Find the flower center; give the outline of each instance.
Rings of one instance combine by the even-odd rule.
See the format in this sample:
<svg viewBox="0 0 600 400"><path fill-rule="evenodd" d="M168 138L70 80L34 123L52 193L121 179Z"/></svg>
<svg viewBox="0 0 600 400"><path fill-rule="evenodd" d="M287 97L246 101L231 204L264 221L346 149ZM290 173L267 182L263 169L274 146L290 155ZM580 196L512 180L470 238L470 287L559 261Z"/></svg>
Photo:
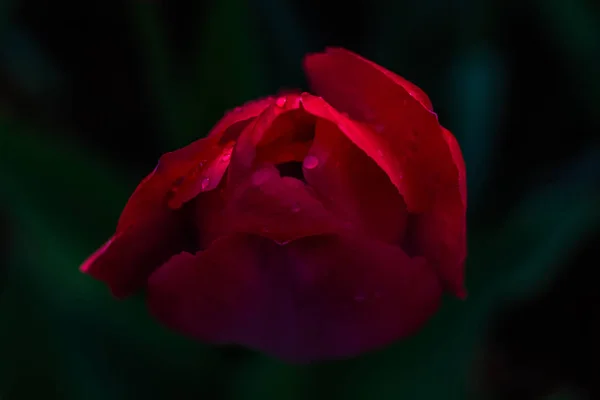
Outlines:
<svg viewBox="0 0 600 400"><path fill-rule="evenodd" d="M286 162L275 165L282 177L289 177L297 179L306 182L303 173L302 162L294 161L289 161L291 162Z"/></svg>

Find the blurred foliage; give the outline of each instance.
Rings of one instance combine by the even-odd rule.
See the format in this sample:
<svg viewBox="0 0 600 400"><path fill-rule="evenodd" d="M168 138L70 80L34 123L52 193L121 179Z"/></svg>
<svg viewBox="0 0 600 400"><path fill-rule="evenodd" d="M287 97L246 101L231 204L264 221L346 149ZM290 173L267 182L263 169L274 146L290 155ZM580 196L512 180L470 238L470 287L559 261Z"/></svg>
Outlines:
<svg viewBox="0 0 600 400"><path fill-rule="evenodd" d="M54 398L59 399L205 398L226 399L299 399L328 397L348 399L480 399L502 391L485 375L491 325L499 311L560 284L560 270L572 268L572 254L580 243L600 228L600 152L598 112L600 97L600 9L588 1L531 1L509 6L501 2L369 1L350 9L331 3L255 0L226 0L190 5L153 1L89 4L90 10L62 1L51 7L42 2L1 0L0 5L0 217L3 243L0 252L0 399ZM306 87L301 71L301 56L307 52L320 50L326 45L342 45L371 58L420 85L430 95L442 122L457 135L466 159L470 199L468 279L469 298L464 302L446 298L442 309L421 332L386 349L351 360L307 366L289 366L243 349L210 347L178 337L149 318L141 297L117 303L103 286L78 272L77 265L112 233L116 219L130 192L162 153L201 137L228 108L283 88ZM578 387L558 374L553 376L552 389L573 389L584 396L589 387ZM554 346L569 348L582 334L576 330ZM517 330L502 350L509 355L524 333ZM590 268L581 269L581 282L591 279ZM580 318L598 318L592 312Z"/></svg>

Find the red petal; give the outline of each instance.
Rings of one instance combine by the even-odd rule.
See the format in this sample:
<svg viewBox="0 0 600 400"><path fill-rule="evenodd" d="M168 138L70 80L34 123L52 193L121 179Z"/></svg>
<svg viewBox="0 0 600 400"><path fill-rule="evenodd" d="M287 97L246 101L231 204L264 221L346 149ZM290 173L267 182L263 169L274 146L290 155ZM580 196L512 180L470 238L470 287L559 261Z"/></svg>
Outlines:
<svg viewBox="0 0 600 400"><path fill-rule="evenodd" d="M348 113L354 119L369 124L370 130L363 130L362 137L353 137L356 132L344 132L386 171L403 196L410 212L421 212L430 209L437 194L447 186L455 186L458 179L456 167L453 162L435 114L421 104L422 96L416 94L415 90L406 87L382 68L350 52L341 50L332 50L322 54L309 55L305 60L305 68L313 88L338 110ZM393 158L389 165L385 165L380 158Z"/></svg>
<svg viewBox="0 0 600 400"><path fill-rule="evenodd" d="M433 106L428 96L416 85L402 77L373 62L360 56L357 54L342 48L326 48L326 55L333 57L342 57L348 59L353 59L355 63L364 63L368 64L373 68L382 73L397 84L401 86L413 97L421 103L424 107L430 111L433 111ZM317 58L322 54L316 54L314 55L308 55L305 60L305 68L310 71L312 67L311 63L318 63L321 61Z"/></svg>
<svg viewBox="0 0 600 400"><path fill-rule="evenodd" d="M277 169L273 165L262 167L254 171L250 178L236 189L226 205L224 226L228 228L230 233L237 232L252 233L267 237L282 243L308 236L339 231L341 226L311 192L311 189L300 180L288 177L281 177Z"/></svg>
<svg viewBox="0 0 600 400"><path fill-rule="evenodd" d="M106 243L83 263L79 269L84 272L105 283L109 286L114 296L122 298L129 295L142 286L149 275L153 270L165 262L173 255L187 248L189 243L180 224L180 220L176 216L164 215L162 220L149 220L143 223L131 226L117 233Z"/></svg>
<svg viewBox="0 0 600 400"><path fill-rule="evenodd" d="M452 190L439 196L431 211L415 216L413 224L414 228L410 241L412 250L416 254L426 256L429 261L438 268L441 276L455 295L462 298L466 297L466 291L464 287L464 265L467 249L466 220L466 179L464 163L458 144L450 132L444 129L444 136L452 153L455 164L459 167L459 173L458 190Z"/></svg>
<svg viewBox="0 0 600 400"><path fill-rule="evenodd" d="M398 248L371 240L332 236L311 237L294 242L287 246L278 246L266 239L254 236L238 235L218 240L208 249L195 255L183 254L174 257L149 278L148 304L152 312L169 327L204 341L216 343L236 343L260 350L288 361L299 362L350 357L379 348L416 331L438 308L441 292L438 279L422 258L411 259Z"/></svg>
<svg viewBox="0 0 600 400"><path fill-rule="evenodd" d="M466 168L465 164L460 147L456 139L449 130L442 127L443 136L450 150L454 163L458 169L458 186L461 197L461 200L465 209L467 205L467 197L466 174Z"/></svg>
<svg viewBox="0 0 600 400"><path fill-rule="evenodd" d="M389 71L348 51L340 50L331 50L326 53L307 57L305 67L315 90L338 109L348 112L354 118L367 124L372 130L352 128L342 118L337 125L354 143L372 157L387 174L403 196L411 213L424 213L417 219L418 253L424 256L439 269L441 276L455 293L463 295L463 265L466 252L465 225L466 203L465 169L460 150L451 134L442 128L419 92L394 77ZM333 113L317 103L314 108L324 115ZM307 101L303 101L305 108L314 115ZM327 117L333 121L338 117Z"/></svg>
<svg viewBox="0 0 600 400"><path fill-rule="evenodd" d="M230 163L230 158L235 142L231 141L223 145L219 145L218 141L208 137L203 144L203 151L197 153L196 158L190 165L188 172L183 174L180 179L180 183L171 187L171 192L168 201L169 208L177 209L203 192L211 191L218 186ZM203 158L199 158L200 154Z"/></svg>
<svg viewBox="0 0 600 400"><path fill-rule="evenodd" d="M360 232L365 232L370 236L389 243L398 244L402 242L407 218L406 206L403 199L386 174L376 163L342 134L336 125L321 119L317 122L314 142L309 152L307 160L313 159L319 161L310 168L304 168L304 175L307 181L323 200L329 210L347 220Z"/></svg>
<svg viewBox="0 0 600 400"><path fill-rule="evenodd" d="M189 239L186 235L186 221L182 221L182 214L167 207L178 208L201 192L214 189L219 183L229 163L228 155L233 147L233 141L248 122L265 109L272 100L261 100L246 105L238 110L230 112L212 130L209 138L201 139L183 148L163 155L154 171L140 183L128 201L120 217L116 232L112 239L83 263L81 270L107 283L115 295L121 297L129 294L144 284L146 277L157 267L173 255L189 247Z"/></svg>
<svg viewBox="0 0 600 400"><path fill-rule="evenodd" d="M299 109L301 105L301 96L296 93L278 97L272 105L265 109L258 118L248 125L240 135L233 151L231 164L228 176L228 186L235 186L241 182L245 181L255 168L258 158L276 150L279 145L297 141L295 135L302 136L314 120L303 111Z"/></svg>
<svg viewBox="0 0 600 400"><path fill-rule="evenodd" d="M256 161L259 164L263 163L280 164L290 162L302 162L306 156L312 144L312 140L307 142L301 142L283 143L279 146L266 146L263 148L258 150Z"/></svg>
<svg viewBox="0 0 600 400"><path fill-rule="evenodd" d="M224 217L224 213L226 201L224 194L224 181L221 185L212 191L204 193L196 198L190 203L190 207L193 211L193 223L197 233L198 244L197 248L204 249L208 248L217 238L228 233L228 228L225 223Z"/></svg>
<svg viewBox="0 0 600 400"><path fill-rule="evenodd" d="M142 181L130 198L120 218L117 231L146 218L154 213L159 209L164 208L165 197L169 194L174 194L169 200L169 205L173 208L179 208L184 202L188 201L200 192L214 189L219 183L229 163L229 158L233 146L233 142L250 120L265 110L274 101L271 99L264 99L248 103L226 114L214 127L207 138L200 139L182 148L163 155L154 171Z"/></svg>
<svg viewBox="0 0 600 400"><path fill-rule="evenodd" d="M229 128L234 126L241 122L251 119L259 115L276 100L272 97L265 98L251 101L226 113L222 119L212 128L208 135L210 137L216 137L227 136L226 141L235 138L235 133L230 132L226 133ZM237 134L241 133L241 129L237 130Z"/></svg>

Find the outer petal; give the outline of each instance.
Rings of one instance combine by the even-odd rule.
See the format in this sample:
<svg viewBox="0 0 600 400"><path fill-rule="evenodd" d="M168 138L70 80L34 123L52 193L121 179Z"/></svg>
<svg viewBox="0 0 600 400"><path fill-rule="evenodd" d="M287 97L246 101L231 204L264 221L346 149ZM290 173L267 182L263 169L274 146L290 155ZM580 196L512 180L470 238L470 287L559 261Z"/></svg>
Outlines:
<svg viewBox="0 0 600 400"><path fill-rule="evenodd" d="M350 222L357 230L389 243L398 244L402 242L406 225L407 214L405 202L383 170L370 158L353 144L338 128L334 123L320 119L317 123L314 142L308 154L314 161L304 169L304 175L307 181L332 212Z"/></svg>
<svg viewBox="0 0 600 400"><path fill-rule="evenodd" d="M149 273L171 256L190 247L189 232L191 218L187 218L172 210L180 207L201 192L214 189L219 183L229 163L228 156L231 152L232 141L250 120L267 107L267 100L262 100L256 103L250 103L244 108L226 115L213 130L209 138L201 139L183 148L163 155L154 171L140 183L128 201L120 217L115 235L81 265L81 270L108 284L115 295L120 297L125 296L142 286ZM198 248L196 243L192 248Z"/></svg>
<svg viewBox="0 0 600 400"><path fill-rule="evenodd" d="M372 129L359 143L350 137L357 145L365 150L388 174L403 196L410 212L421 212L430 209L438 192L445 186L452 185L456 186L457 178L457 171L435 115L426 108L402 86L388 76L381 67L375 68L373 64L347 51L331 51L326 53L308 56L305 61L305 67L313 88L337 109L348 113L354 119L369 124ZM393 158L392 167L384 168L381 161L377 159L376 152L381 152L380 158ZM376 147L372 151L367 147Z"/></svg>
<svg viewBox="0 0 600 400"><path fill-rule="evenodd" d="M254 236L238 235L217 240L208 250L193 255L185 253L174 257L149 278L148 304L151 310L162 322L174 329L204 341L219 343L236 343L260 350L288 361L299 362L349 357L381 347L414 332L435 312L439 303L441 288L435 273L422 258L411 259L398 248L370 240L328 235L303 239L286 246L278 246L269 240Z"/></svg>
<svg viewBox="0 0 600 400"><path fill-rule="evenodd" d="M229 131L230 128L235 126L239 123L242 123L259 115L276 100L272 97L269 97L252 101L251 101L226 113L222 119L215 125L208 135L210 137L224 137L226 141L236 137L235 133L239 134L242 130L236 129L234 133Z"/></svg>
<svg viewBox="0 0 600 400"><path fill-rule="evenodd" d="M456 140L448 130L444 129L444 136L451 150L455 162L459 169L458 190L452 190L439 196L432 210L426 213L414 216L411 224L413 228L408 243L412 254L423 255L435 265L439 266L443 278L453 292L458 296L462 298L466 297L466 291L464 285L464 266L467 248L466 220L465 216L466 194L466 180L464 162Z"/></svg>
<svg viewBox="0 0 600 400"><path fill-rule="evenodd" d="M370 126L372 130L346 129L340 127L347 136L377 162L388 175L405 199L409 212L423 214L423 220L429 220L427 229L418 228L431 237L427 240L419 239L422 243L428 242L429 246L421 245L418 250L437 266L443 279L455 293L462 296L462 269L465 252L464 240L447 241L449 237L463 238L465 233L464 227L466 215L466 188L464 184L464 166L459 148L451 134L443 129L419 92L388 71L350 52L342 50L330 50L326 53L307 57L305 67L315 90L334 106ZM443 234L435 228L443 226ZM310 108L305 100L305 108ZM439 249L443 242L444 250Z"/></svg>
<svg viewBox="0 0 600 400"><path fill-rule="evenodd" d="M442 127L443 136L449 148L454 162L458 169L458 187L460 194L461 198L461 202L464 208L466 208L467 202L466 170L465 164L460 147L456 139L449 130Z"/></svg>
<svg viewBox="0 0 600 400"><path fill-rule="evenodd" d="M373 62L347 50L342 48L326 48L326 54L333 57L339 56L353 59L358 63L362 63L369 64L370 66L386 76L398 85L403 87L410 95L421 103L424 107L430 111L433 111L433 106L428 96L416 85L402 77L384 68ZM307 69L310 69L309 65L313 56L309 55L305 61ZM319 60L313 60L311 61L319 62Z"/></svg>
<svg viewBox="0 0 600 400"><path fill-rule="evenodd" d="M95 278L106 283L110 288L113 295L117 297L125 297L141 287L151 272L175 254L183 250L196 248L186 233L184 222L176 215L165 215L158 219L151 219L129 227L117 233L81 265L81 271L91 275Z"/></svg>

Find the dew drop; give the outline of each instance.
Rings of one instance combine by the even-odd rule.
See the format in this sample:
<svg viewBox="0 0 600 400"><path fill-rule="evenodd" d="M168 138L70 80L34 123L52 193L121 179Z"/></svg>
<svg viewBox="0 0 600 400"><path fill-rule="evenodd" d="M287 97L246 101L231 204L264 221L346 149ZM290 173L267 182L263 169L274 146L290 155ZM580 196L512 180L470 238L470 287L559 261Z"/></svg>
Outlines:
<svg viewBox="0 0 600 400"><path fill-rule="evenodd" d="M210 182L210 178L206 177L203 177L201 181L201 189L204 190L209 186Z"/></svg>
<svg viewBox="0 0 600 400"><path fill-rule="evenodd" d="M313 169L317 167L319 163L319 159L314 156L308 155L310 156L305 157L303 161L303 164L304 168L309 169Z"/></svg>
<svg viewBox="0 0 600 400"><path fill-rule="evenodd" d="M279 97L276 101L276 105L280 107L284 107L286 105L287 99L288 98L281 96L283 97Z"/></svg>
<svg viewBox="0 0 600 400"><path fill-rule="evenodd" d="M231 151L227 151L222 155L221 160L222 162L226 162L230 160L231 156Z"/></svg>

